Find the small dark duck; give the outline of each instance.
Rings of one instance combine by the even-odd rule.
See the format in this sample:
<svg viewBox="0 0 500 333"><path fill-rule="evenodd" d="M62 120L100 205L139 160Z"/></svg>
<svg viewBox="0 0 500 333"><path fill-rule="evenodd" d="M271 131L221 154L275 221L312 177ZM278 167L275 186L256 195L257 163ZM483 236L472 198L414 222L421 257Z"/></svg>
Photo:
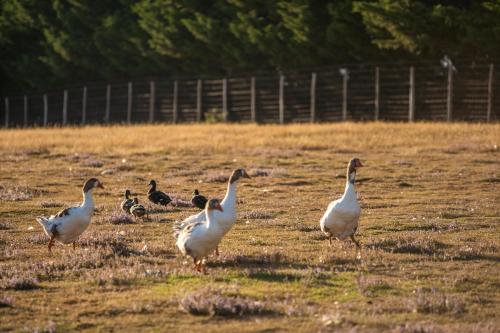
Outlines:
<svg viewBox="0 0 500 333"><path fill-rule="evenodd" d="M149 201L155 204L161 205L164 206L168 205L172 200L171 199L168 195L163 192L156 189L156 182L155 180L151 180L149 184L150 188L148 192L148 197Z"/></svg>
<svg viewBox="0 0 500 333"><path fill-rule="evenodd" d="M205 209L207 201L208 201L206 197L202 195L200 195L198 189L195 189L193 193L193 198L192 196L191 202L194 206L200 209Z"/></svg>

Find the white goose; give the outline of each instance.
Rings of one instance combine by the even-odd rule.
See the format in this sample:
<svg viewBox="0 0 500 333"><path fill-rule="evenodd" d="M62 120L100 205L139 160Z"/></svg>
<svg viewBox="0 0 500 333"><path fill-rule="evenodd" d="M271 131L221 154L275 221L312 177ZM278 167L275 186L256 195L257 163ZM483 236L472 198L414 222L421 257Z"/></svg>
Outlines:
<svg viewBox="0 0 500 333"><path fill-rule="evenodd" d="M357 258L360 259L360 243L353 237L358 227L358 223L361 211L360 205L359 205L355 188L355 178L357 168L364 166L358 158L352 158L348 164L346 185L344 193L341 198L330 203L325 213L320 221L321 230L329 237L329 244L331 247L332 241L332 236L342 241L348 237L356 244L357 250Z"/></svg>
<svg viewBox="0 0 500 333"><path fill-rule="evenodd" d="M226 194L221 203L222 211L218 211L214 212L214 217L216 218L217 222L223 231L223 235L229 232L232 227L235 223L237 218L236 207L237 199L236 195L237 183L242 178L251 178L244 169L235 169L233 172L229 180ZM203 211L199 213L191 216L183 221L174 225L174 230L180 231L190 225L198 222L202 222L206 220L206 212ZM216 254L219 255L218 247L216 247Z"/></svg>
<svg viewBox="0 0 500 333"><path fill-rule="evenodd" d="M224 235L223 229L221 228L215 215L216 211L225 212L218 199L212 199L207 202L205 211L206 221L192 223L177 232L173 232L176 239L176 245L184 256L188 255L193 258L194 266L197 271L205 273L205 268L203 259L213 252L218 245Z"/></svg>
<svg viewBox="0 0 500 333"><path fill-rule="evenodd" d="M48 218L43 216L37 217L37 221L41 224L45 232L50 238L48 245L48 250L50 254L55 240L65 244L73 243L73 248L75 248L76 242L81 234L86 230L90 223L95 207L92 195L92 191L94 187L104 188L101 182L95 178L91 178L85 182L82 190L83 194L83 201L80 206L67 208Z"/></svg>

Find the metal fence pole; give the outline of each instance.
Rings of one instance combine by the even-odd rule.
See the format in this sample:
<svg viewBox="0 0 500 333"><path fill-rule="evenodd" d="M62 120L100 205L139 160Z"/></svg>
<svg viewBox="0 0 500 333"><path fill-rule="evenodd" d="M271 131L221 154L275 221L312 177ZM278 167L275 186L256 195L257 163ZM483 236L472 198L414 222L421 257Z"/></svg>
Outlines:
<svg viewBox="0 0 500 333"><path fill-rule="evenodd" d="M453 105L453 67L450 63L448 66L447 88L447 121L450 122L452 121Z"/></svg>
<svg viewBox="0 0 500 333"><path fill-rule="evenodd" d="M348 75L346 74L347 75L343 75L343 89L342 94L343 98L342 105L342 120L345 121L347 120L347 99L348 95L347 88L348 79Z"/></svg>
<svg viewBox="0 0 500 333"><path fill-rule="evenodd" d="M493 98L493 81L494 69L494 65L490 64L489 68L488 87L488 96L487 113L487 117L486 115L487 123L491 121L492 106Z"/></svg>
<svg viewBox="0 0 500 333"><path fill-rule="evenodd" d="M128 82L128 86L127 103L127 124L131 125L132 107L132 102L133 102L132 98L133 90L132 82Z"/></svg>
<svg viewBox="0 0 500 333"><path fill-rule="evenodd" d="M10 106L9 103L9 98L7 97L5 97L5 127L8 128L9 126Z"/></svg>
<svg viewBox="0 0 500 333"><path fill-rule="evenodd" d="M279 122L280 124L284 124L285 120L284 109L284 83L285 79L284 75L280 75L279 86Z"/></svg>
<svg viewBox="0 0 500 333"><path fill-rule="evenodd" d="M176 80L174 81L173 94L173 122L174 124L178 122L178 81Z"/></svg>
<svg viewBox="0 0 500 333"><path fill-rule="evenodd" d="M317 122L316 121L316 85L317 77L316 73L313 72L311 76L310 98L310 119L311 123Z"/></svg>
<svg viewBox="0 0 500 333"><path fill-rule="evenodd" d="M27 95L24 95L24 103L23 126L26 127L27 127L28 121L28 99Z"/></svg>
<svg viewBox="0 0 500 333"><path fill-rule="evenodd" d="M408 119L409 123L414 121L415 111L415 80L414 67L412 66L410 67L409 78L409 110Z"/></svg>
<svg viewBox="0 0 500 333"><path fill-rule="evenodd" d="M198 79L197 82L197 94L196 113L196 118L197 122L201 122L202 118L202 103L203 83L201 79Z"/></svg>
<svg viewBox="0 0 500 333"><path fill-rule="evenodd" d="M87 86L83 87L82 104L82 115L81 124L84 125L85 125L86 121L87 103Z"/></svg>
<svg viewBox="0 0 500 333"><path fill-rule="evenodd" d="M155 83L154 81L150 81L150 92L149 111L149 123L153 123L154 121L155 103Z"/></svg>
<svg viewBox="0 0 500 333"><path fill-rule="evenodd" d="M64 90L63 101L63 117L62 124L64 127L67 123L68 109L68 91L66 90Z"/></svg>
<svg viewBox="0 0 500 333"><path fill-rule="evenodd" d="M44 108L43 119L43 125L45 128L48 124L48 99L47 94L44 94L43 97L43 104Z"/></svg>
<svg viewBox="0 0 500 333"><path fill-rule="evenodd" d="M229 110L228 109L228 82L226 78L224 78L222 82L222 100L223 118L224 122L227 122L228 118L228 114Z"/></svg>
<svg viewBox="0 0 500 333"><path fill-rule="evenodd" d="M106 88L106 100L105 119L105 123L108 124L110 120L110 108L111 90L111 86L109 83Z"/></svg>
<svg viewBox="0 0 500 333"><path fill-rule="evenodd" d="M251 118L251 122L255 122L257 121L256 114L256 81L255 77L251 77L251 82L250 93L251 99L250 104Z"/></svg>
<svg viewBox="0 0 500 333"><path fill-rule="evenodd" d="M375 87L374 106L374 120L377 121L379 120L380 110L380 73L378 65L375 69Z"/></svg>

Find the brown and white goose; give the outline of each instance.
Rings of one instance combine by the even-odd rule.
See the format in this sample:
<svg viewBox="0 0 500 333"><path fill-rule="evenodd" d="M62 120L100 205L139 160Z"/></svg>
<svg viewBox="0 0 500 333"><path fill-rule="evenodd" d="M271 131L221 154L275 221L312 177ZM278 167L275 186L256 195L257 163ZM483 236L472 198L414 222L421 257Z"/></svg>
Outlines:
<svg viewBox="0 0 500 333"><path fill-rule="evenodd" d="M329 244L332 245L332 237L343 240L349 237L355 244L357 248L357 258L360 259L360 243L353 237L358 227L359 218L361 213L361 209L359 205L355 188L355 178L357 169L363 166L361 162L358 158L354 158L348 163L346 184L343 196L341 198L330 203L326 211L320 221L321 230L329 237Z"/></svg>
<svg viewBox="0 0 500 333"><path fill-rule="evenodd" d="M90 178L85 183L82 190L83 194L83 201L80 206L67 208L48 218L43 216L37 217L37 221L41 224L45 232L50 238L48 245L48 250L50 254L55 241L65 244L73 243L73 248L75 248L76 242L81 234L86 230L90 223L95 207L92 194L93 188L104 188L101 182L95 178Z"/></svg>
<svg viewBox="0 0 500 333"><path fill-rule="evenodd" d="M235 224L237 216L236 207L237 200L236 195L237 184L241 178L251 178L244 169L235 169L232 173L228 183L227 191L225 196L221 203L222 211L215 211L214 216L223 231L224 235L231 230L232 226ZM206 220L206 210L186 218L184 221L175 223L174 226L174 230L181 230L190 225L198 222L202 222ZM216 249L216 253L218 256L218 246Z"/></svg>
<svg viewBox="0 0 500 333"><path fill-rule="evenodd" d="M224 233L215 214L216 212L225 213L218 199L210 199L206 205L205 211L205 220L191 224L181 230L174 231L174 236L176 239L176 245L183 255L192 257L196 271L205 272L205 267L203 261L218 245L224 235Z"/></svg>

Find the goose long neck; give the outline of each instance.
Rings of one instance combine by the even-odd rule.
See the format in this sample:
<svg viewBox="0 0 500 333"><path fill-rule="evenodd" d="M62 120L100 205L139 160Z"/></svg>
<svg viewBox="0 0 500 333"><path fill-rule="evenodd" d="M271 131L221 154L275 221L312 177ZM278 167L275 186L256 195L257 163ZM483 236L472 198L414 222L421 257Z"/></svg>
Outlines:
<svg viewBox="0 0 500 333"><path fill-rule="evenodd" d="M93 211L94 207L95 207L93 199L92 190L90 190L86 192L83 192L83 198L82 207L87 207Z"/></svg>
<svg viewBox="0 0 500 333"><path fill-rule="evenodd" d="M150 185L151 187L148 192L148 193L152 193L156 191L156 184L152 184Z"/></svg>
<svg viewBox="0 0 500 333"><path fill-rule="evenodd" d="M236 202L236 195L237 181L236 181L232 183L228 183L227 191L225 196L222 202L222 204L227 205L234 205Z"/></svg>
<svg viewBox="0 0 500 333"><path fill-rule="evenodd" d="M207 226L208 230L209 229L214 226L214 210L210 209L206 209L205 214L206 212L206 216L207 222L206 220Z"/></svg>
<svg viewBox="0 0 500 333"><path fill-rule="evenodd" d="M344 193L344 197L349 196L353 197L352 196L356 197L355 183L356 171L347 174L347 176L345 189Z"/></svg>

